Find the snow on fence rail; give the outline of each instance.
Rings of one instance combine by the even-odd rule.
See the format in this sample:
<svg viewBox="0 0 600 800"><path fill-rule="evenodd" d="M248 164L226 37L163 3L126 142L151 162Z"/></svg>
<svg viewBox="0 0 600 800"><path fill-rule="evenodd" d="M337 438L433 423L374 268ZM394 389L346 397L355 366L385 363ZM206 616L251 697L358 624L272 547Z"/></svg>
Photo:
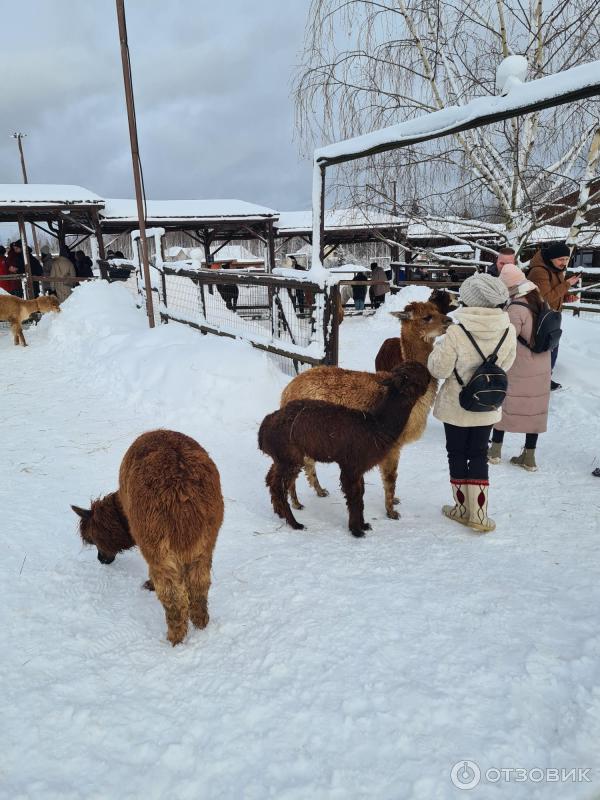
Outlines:
<svg viewBox="0 0 600 800"><path fill-rule="evenodd" d="M299 372L303 365L337 364L338 319L336 314L338 290L336 286L326 287L308 280L270 275L255 275L240 271L209 270L191 269L187 263L172 262L155 267L161 322L175 321L189 325L204 333L241 339L260 349L279 357L283 366Z"/></svg>

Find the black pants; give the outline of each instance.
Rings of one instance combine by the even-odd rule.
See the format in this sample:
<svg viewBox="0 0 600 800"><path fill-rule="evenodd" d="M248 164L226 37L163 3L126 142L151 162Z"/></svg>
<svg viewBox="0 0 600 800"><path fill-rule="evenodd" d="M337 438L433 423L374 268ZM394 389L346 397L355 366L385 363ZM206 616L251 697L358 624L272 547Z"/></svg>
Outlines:
<svg viewBox="0 0 600 800"><path fill-rule="evenodd" d="M487 459L488 443L492 426L460 427L444 423L446 438L446 446L450 471L450 477L455 480L473 480L488 481L488 463Z"/></svg>
<svg viewBox="0 0 600 800"><path fill-rule="evenodd" d="M526 434L525 445L525 449L535 449L537 444L538 434ZM494 429L492 435L492 441L496 443L502 443L504 439L504 431Z"/></svg>

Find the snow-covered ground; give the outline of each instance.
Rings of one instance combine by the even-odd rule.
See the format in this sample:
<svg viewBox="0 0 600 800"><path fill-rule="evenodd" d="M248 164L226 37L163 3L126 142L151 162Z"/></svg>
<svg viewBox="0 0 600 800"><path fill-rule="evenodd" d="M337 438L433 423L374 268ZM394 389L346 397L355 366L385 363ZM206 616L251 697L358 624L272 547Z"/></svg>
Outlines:
<svg viewBox="0 0 600 800"><path fill-rule="evenodd" d="M551 397L550 431L539 439L539 473L527 474L506 463L492 469L491 506L497 532L481 537L448 522L439 511L450 495L441 426L432 419L422 440L406 449L400 465L401 521L386 520L378 473L367 475L366 512L374 527L362 541L351 537L334 466L319 468L332 496L320 500L299 480L306 531L294 532L273 515L263 480L269 463L256 447L257 427L264 414L274 409L287 378L264 355L244 344L199 334L174 323L151 332L122 285L82 285L55 315L26 332L29 348L14 348L7 329L0 330L2 433L0 484L3 555L1 568L3 718L0 796L11 799L302 800L445 800L449 798L600 798L599 480L589 475L600 455L600 321L566 319L557 375L566 388ZM128 551L107 568L80 544L71 507L115 488L121 456L138 433L159 426L176 428L200 440L220 467L227 515L216 547L208 629L190 631L185 644L174 649L166 642L164 613L155 596L140 589L147 572L138 551ZM382 309L372 318L346 318L341 330L342 366L370 369L382 339L397 332L397 322ZM452 785L451 767L467 759L476 762L484 774L470 794ZM544 780L512 770L590 769L581 782ZM506 457L519 451L520 437L507 436ZM422 287L407 289L394 305L427 292Z"/></svg>

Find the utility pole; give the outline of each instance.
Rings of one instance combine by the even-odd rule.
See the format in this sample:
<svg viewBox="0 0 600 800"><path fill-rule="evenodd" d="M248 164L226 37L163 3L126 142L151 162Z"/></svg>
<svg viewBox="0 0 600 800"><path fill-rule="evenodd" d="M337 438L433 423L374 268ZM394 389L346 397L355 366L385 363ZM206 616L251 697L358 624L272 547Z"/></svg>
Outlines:
<svg viewBox="0 0 600 800"><path fill-rule="evenodd" d="M26 168L22 143L22 139L27 135L20 132L14 132L11 136L17 140L19 151L24 184L28 184L28 178ZM38 245L37 238L34 225L31 223L32 240L33 244L34 253L36 256L40 256L40 251Z"/></svg>
<svg viewBox="0 0 600 800"><path fill-rule="evenodd" d="M135 187L140 235L140 244L143 273L146 297L146 307L150 329L155 327L151 284L149 269L148 249L146 235L145 215L142 172L139 152L130 60L127 35L124 0L116 0L116 4L121 50L123 73L131 149L133 172Z"/></svg>

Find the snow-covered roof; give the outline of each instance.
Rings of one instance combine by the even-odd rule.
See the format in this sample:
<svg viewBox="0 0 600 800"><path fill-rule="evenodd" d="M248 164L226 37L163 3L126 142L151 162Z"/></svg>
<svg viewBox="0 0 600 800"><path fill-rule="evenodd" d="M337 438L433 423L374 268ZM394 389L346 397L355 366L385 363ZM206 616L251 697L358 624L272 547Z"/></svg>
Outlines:
<svg viewBox="0 0 600 800"><path fill-rule="evenodd" d="M371 273L371 268L367 266L354 264L345 264L343 265L329 268L329 273L342 274L353 274L362 272L367 273Z"/></svg>
<svg viewBox="0 0 600 800"><path fill-rule="evenodd" d="M42 206L42 207L71 205L85 205L99 207L104 206L104 200L92 192L82 187L75 185L36 184L0 184L0 206L23 207Z"/></svg>
<svg viewBox="0 0 600 800"><path fill-rule="evenodd" d="M256 256L247 248L242 245L226 245L218 250L213 257L215 262L224 261L236 261L239 263L264 263L264 259L260 256ZM188 249L189 256L197 260L204 261L205 255L203 248L196 247Z"/></svg>
<svg viewBox="0 0 600 800"><path fill-rule="evenodd" d="M525 83L514 82L503 97L493 95L478 97L461 106L452 106L394 125L317 149L314 154L315 162L332 164L415 143L473 128L513 116L519 112L530 111L564 103L587 96L600 95L600 60L570 68L562 72Z"/></svg>
<svg viewBox="0 0 600 800"><path fill-rule="evenodd" d="M442 220L432 220L426 223L414 222L409 223L406 236L409 240L419 238L430 239L434 238L458 236L485 236L492 237L505 232L505 226L501 224L486 223L485 228L475 220L469 220L449 217Z"/></svg>
<svg viewBox="0 0 600 800"><path fill-rule="evenodd" d="M394 227L406 225L406 219L394 215L376 211L363 212L360 208L346 209L329 210L325 212L325 230L357 228L364 229L382 227ZM296 211L280 212L276 228L279 233L284 235L296 232L312 232L312 210Z"/></svg>
<svg viewBox="0 0 600 800"><path fill-rule="evenodd" d="M456 244L437 248L432 252L442 254L448 253L452 254L459 253L474 253L474 248L467 244Z"/></svg>
<svg viewBox="0 0 600 800"><path fill-rule="evenodd" d="M569 232L569 228L558 226L547 225L539 228L532 232L528 237L528 243L532 244L553 241L565 241Z"/></svg>
<svg viewBox="0 0 600 800"><path fill-rule="evenodd" d="M234 199L208 199L204 200L148 200L146 204L147 219L153 222L181 220L200 220L207 221L223 219L234 219L257 220L273 217L277 217L277 212L272 209ZM105 208L100 215L103 220L114 220L135 222L138 218L136 201L132 199L106 199Z"/></svg>

